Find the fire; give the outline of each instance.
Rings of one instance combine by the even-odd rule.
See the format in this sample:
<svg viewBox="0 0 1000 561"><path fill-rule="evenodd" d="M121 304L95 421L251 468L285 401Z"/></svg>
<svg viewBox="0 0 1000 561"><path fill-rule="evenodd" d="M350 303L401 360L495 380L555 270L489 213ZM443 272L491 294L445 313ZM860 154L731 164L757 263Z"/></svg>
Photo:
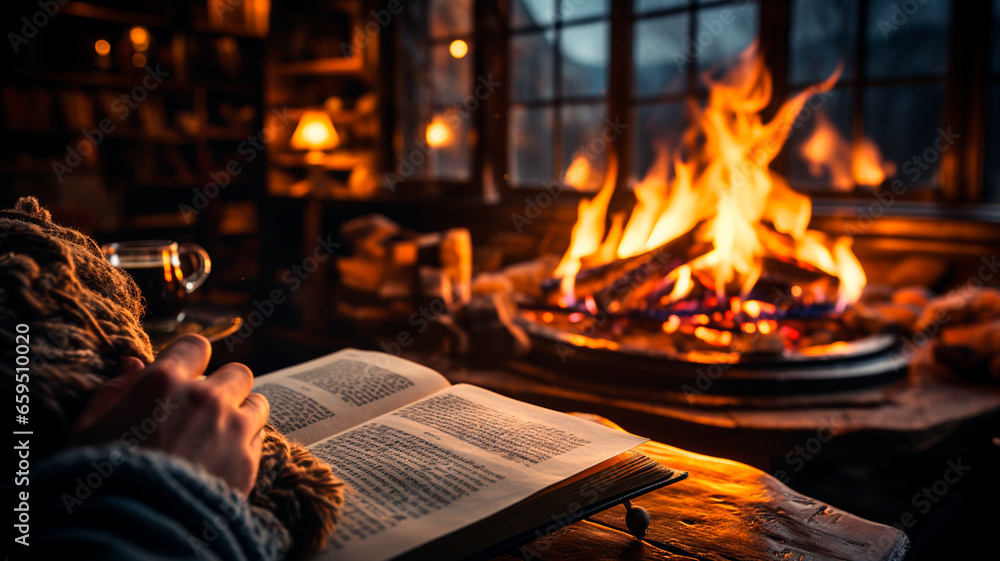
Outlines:
<svg viewBox="0 0 1000 561"><path fill-rule="evenodd" d="M812 212L809 198L794 191L783 178L767 168L781 149L795 119L810 95L830 89L839 77L839 69L824 82L787 100L768 123L763 121L760 113L770 104L772 91L770 74L753 45L743 53L737 65L720 79L709 81L709 98L704 108L692 107L695 117L679 148L659 150L657 159L634 190L637 202L623 231L618 219L605 237L606 208L613 192L618 162L610 161L604 186L593 199L581 201L570 245L555 274L562 278L562 304L573 305L575 278L583 263L591 267L647 253L693 230L696 242L710 242L712 249L669 275L663 282L673 282L673 290L660 301L665 304L684 298L692 291L694 277L716 293L718 302L728 302L727 294L739 293L743 301L761 277L764 257L803 262L839 279L838 303L843 306L857 299L867 279L862 268L850 249L851 238L828 240L824 234L807 229ZM866 163L858 168L868 175L872 171ZM771 323L754 329L773 331Z"/></svg>
<svg viewBox="0 0 1000 561"><path fill-rule="evenodd" d="M800 155L808 162L809 172L815 177L821 178L827 176L832 187L842 191L851 191L856 185L867 186L879 186L886 178L896 174L896 165L890 161L883 161L880 149L869 139L863 138L853 147L840 133L837 127L821 111L814 114L815 128L813 133L800 149Z"/></svg>

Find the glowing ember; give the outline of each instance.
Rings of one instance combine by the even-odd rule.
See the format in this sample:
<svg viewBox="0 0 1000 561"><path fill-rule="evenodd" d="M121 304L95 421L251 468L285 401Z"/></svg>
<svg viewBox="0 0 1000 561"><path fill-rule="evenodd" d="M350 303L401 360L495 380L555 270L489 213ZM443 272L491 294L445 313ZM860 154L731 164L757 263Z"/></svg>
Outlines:
<svg viewBox="0 0 1000 561"><path fill-rule="evenodd" d="M729 346L732 342L732 333L728 331L722 331L701 326L696 328L694 332L695 336L711 345L720 346Z"/></svg>
<svg viewBox="0 0 1000 561"><path fill-rule="evenodd" d="M662 329L665 333L669 334L675 332L679 327L681 322L679 316L675 315L670 315L667 322L662 325Z"/></svg>

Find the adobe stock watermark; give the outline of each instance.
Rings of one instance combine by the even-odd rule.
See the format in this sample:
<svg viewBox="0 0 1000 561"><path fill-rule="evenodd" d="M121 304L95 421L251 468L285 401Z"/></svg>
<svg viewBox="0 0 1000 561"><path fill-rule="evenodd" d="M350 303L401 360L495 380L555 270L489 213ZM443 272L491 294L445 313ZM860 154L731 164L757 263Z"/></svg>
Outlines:
<svg viewBox="0 0 1000 561"><path fill-rule="evenodd" d="M694 36L688 36L685 41L682 52L675 51L672 56L674 62L678 70L683 72L687 64L691 64L713 43L725 33L725 28L736 21L738 12L746 9L752 3L748 0L733 0L736 9L727 8L718 13L714 18L702 21L701 27Z"/></svg>
<svg viewBox="0 0 1000 561"><path fill-rule="evenodd" d="M650 253L645 261L631 271L615 280L609 290L600 295L602 300L598 303L595 299L596 310L588 310L590 321L580 329L570 330L573 334L589 337L595 336L611 319L607 311L612 302L624 300L629 297L636 287L644 284L669 260L674 258L674 254L658 249ZM577 348L560 340L555 345L556 352L561 362L565 364L569 356L577 352Z"/></svg>
<svg viewBox="0 0 1000 561"><path fill-rule="evenodd" d="M447 305L443 299L435 298L425 306L420 307L408 317L408 324L415 329L416 334L421 334L435 321L441 316L448 311ZM399 356L405 348L410 346L414 341L414 336L409 330L403 329L391 341L379 343L383 351Z"/></svg>
<svg viewBox="0 0 1000 561"><path fill-rule="evenodd" d="M510 217L516 231L522 233L524 227L529 225L541 216L542 212L553 204L555 200L568 190L576 191L567 187L564 177L554 180L550 180L543 183L543 190L538 191L534 196L525 196L525 207L523 213L512 213ZM604 126L600 134L595 136L590 142L574 151L571 161L584 156L589 162L607 151L609 145L622 135L629 125L621 121L618 115L613 120L609 118L604 118Z"/></svg>
<svg viewBox="0 0 1000 561"><path fill-rule="evenodd" d="M39 33L59 12L62 6L68 4L70 0L39 0L36 5L40 8L29 16L23 16L19 22L21 26L19 30L11 31L7 33L7 37L14 53L19 54L21 47L25 45Z"/></svg>
<svg viewBox="0 0 1000 561"><path fill-rule="evenodd" d="M364 50L370 43L378 38L381 33L392 21L395 16L402 12L404 8L402 0L389 0L383 9L369 11L371 18L363 27L356 25L352 28L352 37L350 43L342 41L340 45L343 56L350 57L356 53ZM407 4L413 0L406 0Z"/></svg>
<svg viewBox="0 0 1000 561"><path fill-rule="evenodd" d="M84 477L79 477L75 479L76 486L73 494L63 493L60 497L68 513L72 515L74 508L82 505L84 500L88 499L114 472L115 468L121 465L126 459L121 450L114 449L109 452L107 459L96 460L90 463L94 470ZM119 440L123 447L131 452L137 449L140 443L149 439L156 431L161 424L181 406L167 398L155 398L156 405L149 416L127 430L123 432Z"/></svg>
<svg viewBox="0 0 1000 561"><path fill-rule="evenodd" d="M935 140L919 154L913 156L901 166L901 171L909 182L905 182L901 179L894 179L887 188L875 189L872 196L876 199L866 206L856 207L857 219L844 227L844 234L851 237L865 232L871 228L875 219L884 215L888 209L894 205L897 199L908 191L911 185L916 183L932 166L940 160L942 154L952 148L963 135L952 131L952 127L948 125L947 129L939 126Z"/></svg>
<svg viewBox="0 0 1000 561"><path fill-rule="evenodd" d="M820 427L816 430L815 435L811 436L802 443L797 445L784 456L785 469L776 470L772 475L786 485L792 480L788 470L796 474L803 469L808 462L818 455L826 443L833 439L834 437L845 424L843 420L836 417L821 418Z"/></svg>
<svg viewBox="0 0 1000 561"><path fill-rule="evenodd" d="M910 504L913 508L902 513L897 522L890 525L904 532L914 527L917 523L919 515L925 515L930 512L934 505L940 502L963 477L971 470L971 466L963 464L962 458L946 461L946 466L940 478L925 486L912 496ZM889 542L891 537L883 533L879 538L879 547L891 548L894 544Z"/></svg>
<svg viewBox="0 0 1000 561"><path fill-rule="evenodd" d="M549 514L552 522L543 529L536 529L534 533L535 539L531 542L520 547L521 558L525 561L529 561L539 558L551 548L555 532L572 524L576 520L582 518L586 506L595 504L603 498L610 485L614 481L614 477L609 475L598 476L594 481L584 484L580 490L580 500L574 501L567 505L565 511Z"/></svg>
<svg viewBox="0 0 1000 561"><path fill-rule="evenodd" d="M191 224L201 212L230 185L233 179L241 174L244 170L243 166L252 162L263 152L267 144L271 142L279 132L291 123L287 107L273 108L268 120L258 133L249 136L237 146L237 153L242 157L229 160L221 169L209 172L209 181L200 188L193 188L191 204L180 203L178 209L186 223Z"/></svg>
<svg viewBox="0 0 1000 561"><path fill-rule="evenodd" d="M918 351L932 341L938 334L943 326L947 325L951 320L951 310L967 306L972 298L982 289L986 281L993 279L1000 271L1000 261L995 253L990 256L981 258L981 264L976 276L969 278L964 284L950 292L945 296L950 305L938 307L930 321L923 329L917 331L910 337L903 339L901 350L892 353L893 359L902 358L908 361L914 357Z"/></svg>
<svg viewBox="0 0 1000 561"><path fill-rule="evenodd" d="M896 32L910 21L911 17L918 12L928 0L905 0L901 2L892 4L889 11L888 17L880 17L877 23L878 30L881 34L884 41L889 41L891 34Z"/></svg>
<svg viewBox="0 0 1000 561"><path fill-rule="evenodd" d="M502 84L493 80L492 73L485 76L479 76L472 95L468 96L463 100L454 104L444 113L443 118L450 130L455 131L460 130L463 120L479 108L480 104L486 101ZM429 146L425 138L417 138L413 140L416 147L406 154L397 154L397 162L395 171L386 171L383 175L384 184L389 190L394 192L398 183L404 182L416 172L418 168L426 162L429 156L437 148Z"/></svg>
<svg viewBox="0 0 1000 561"><path fill-rule="evenodd" d="M115 118L105 117L100 120L97 127L93 129L80 131L83 137L75 146L66 145L66 157L61 161L53 161L51 166L58 181L62 182L66 175L70 174L83 163L83 158L92 154L105 139L116 130L118 123L125 120L138 105L148 98L150 92L158 88L166 78L170 76L169 72L161 69L159 65L146 67L146 74L142 79L140 84L132 88L129 92L122 94L111 103L109 107Z"/></svg>
<svg viewBox="0 0 1000 561"><path fill-rule="evenodd" d="M317 244L314 248L312 254L307 256L299 263L292 266L280 276L283 287L273 289L265 299L255 299L252 303L254 310L247 314L237 331L225 339L227 349L232 352L240 345L246 342L263 323L274 314L278 307L287 302L289 294L297 291L314 272L333 255L335 250L342 244L332 241L332 235L328 234L325 238L317 236L316 240Z"/></svg>

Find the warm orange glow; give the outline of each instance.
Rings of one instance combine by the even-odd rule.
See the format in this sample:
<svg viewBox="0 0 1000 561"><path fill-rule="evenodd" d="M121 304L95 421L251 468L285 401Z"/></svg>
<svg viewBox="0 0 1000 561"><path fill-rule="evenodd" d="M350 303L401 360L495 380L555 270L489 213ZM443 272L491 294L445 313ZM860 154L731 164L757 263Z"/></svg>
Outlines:
<svg viewBox="0 0 1000 561"><path fill-rule="evenodd" d="M578 220L572 229L570 247L556 268L555 274L562 277L561 289L566 305L573 305L575 301L575 275L581 269L581 258L594 254L599 249L605 233L605 222L607 207L614 189L617 172L617 161L612 154L609 158L608 169L604 185L598 194L591 200L581 200L578 207Z"/></svg>
<svg viewBox="0 0 1000 561"><path fill-rule="evenodd" d="M670 334L676 331L680 325L681 322L679 316L675 315L670 315L667 322L663 322L662 329L665 333Z"/></svg>
<svg viewBox="0 0 1000 561"><path fill-rule="evenodd" d="M677 279L669 295L662 299L662 303L667 303L679 300L685 298L690 292L694 286L692 279L691 269L689 265L684 265L677 270Z"/></svg>
<svg viewBox="0 0 1000 561"><path fill-rule="evenodd" d="M129 37L133 45L133 48L139 51L146 51L149 46L149 41L150 37L147 29L141 26L135 26L129 30Z"/></svg>
<svg viewBox="0 0 1000 561"><path fill-rule="evenodd" d="M578 154L573 160L565 173L565 184L570 187L577 190L586 190L591 172L591 167L589 162L585 156Z"/></svg>
<svg viewBox="0 0 1000 561"><path fill-rule="evenodd" d="M790 290L792 296L797 298L801 296L803 292L801 287L797 285L793 285Z"/></svg>
<svg viewBox="0 0 1000 561"><path fill-rule="evenodd" d="M758 329L760 333L766 335L773 332L777 329L777 323L773 320L761 320L756 323Z"/></svg>
<svg viewBox="0 0 1000 561"><path fill-rule="evenodd" d="M694 333L696 337L712 345L719 346L727 346L731 344L732 340L732 333L728 331L722 331L700 326L695 329Z"/></svg>
<svg viewBox="0 0 1000 561"><path fill-rule="evenodd" d="M307 110L302 115L290 141L290 147L295 150L304 150L319 151L334 148L339 142L339 136L332 123L329 116L325 111L317 110Z"/></svg>
<svg viewBox="0 0 1000 561"><path fill-rule="evenodd" d="M781 176L770 171L769 164L778 155L800 110L811 95L831 89L839 77L840 67L824 82L785 101L768 123L760 115L770 104L772 92L771 76L753 45L742 54L738 64L718 80L706 76L710 95L704 107L692 107L692 125L682 138L682 145L671 150L660 148L655 161L635 190L637 202L612 255L607 249L611 235L605 235L607 205L613 190L614 169L610 170L604 188L589 201L581 201L570 244L555 274L562 277L563 302L572 303L576 274L585 260L588 268L651 251L691 231L697 241L711 243L712 250L692 260L684 270L678 270L674 291L662 300L663 304L688 296L682 278L693 278L714 292L721 302L738 293L744 299L760 278L765 256L792 262L801 261L839 278L838 303L854 302L865 284L864 272L850 250L850 238L832 240L820 232L808 230L811 214L811 199L794 191Z"/></svg>
<svg viewBox="0 0 1000 561"><path fill-rule="evenodd" d="M555 317L553 313L551 312L544 312L541 317L542 317L542 321L546 323L550 323L554 321Z"/></svg>
<svg viewBox="0 0 1000 561"><path fill-rule="evenodd" d="M428 145L432 148L438 148L449 145L452 140L452 130L442 117L436 116L428 125L426 131L426 140Z"/></svg>
<svg viewBox="0 0 1000 561"><path fill-rule="evenodd" d="M109 42L103 39L99 39L101 40L96 41L94 47L97 54L101 56L106 56L110 53L111 49Z"/></svg>
<svg viewBox="0 0 1000 561"><path fill-rule="evenodd" d="M452 56L457 59L460 59L467 55L469 49L467 43L462 40L454 40L449 47L449 51Z"/></svg>
<svg viewBox="0 0 1000 561"><path fill-rule="evenodd" d="M138 67L145 67L147 64L147 58L144 54L140 53L136 53L132 55L131 60L133 66Z"/></svg>
<svg viewBox="0 0 1000 561"><path fill-rule="evenodd" d="M815 124L814 132L801 147L800 154L808 163L810 172L813 176L822 178L826 173L831 186L838 190L849 191L857 185L868 186L879 186L886 178L895 174L897 168L893 162L884 162L878 148L871 140L864 138L854 147L843 137L838 129L823 112L818 112L814 114Z"/></svg>
<svg viewBox="0 0 1000 561"><path fill-rule="evenodd" d="M757 328L756 329L756 324L748 322L741 325L741 329L745 332L749 334L752 334L756 332Z"/></svg>

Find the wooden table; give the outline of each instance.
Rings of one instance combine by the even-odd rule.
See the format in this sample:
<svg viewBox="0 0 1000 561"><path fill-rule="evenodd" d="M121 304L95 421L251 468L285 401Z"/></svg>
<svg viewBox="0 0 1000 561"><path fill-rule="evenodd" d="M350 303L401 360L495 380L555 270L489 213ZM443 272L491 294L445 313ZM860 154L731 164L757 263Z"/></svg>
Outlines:
<svg viewBox="0 0 1000 561"><path fill-rule="evenodd" d="M749 557L732 556L722 549L700 557L708 548L673 547L669 539L691 539L693 528L684 524L681 513L667 523L665 535L652 534L646 548L656 546L675 555L685 554L697 559L784 559L772 556L784 547L824 547L804 522L835 518L817 514L824 505L788 490L779 479L798 491L825 500L858 515L887 524L903 524L912 540L913 557L934 560L959 549L968 554L987 543L996 523L978 513L978 505L1000 501L1000 484L995 477L1000 461L1000 385L968 382L949 374L916 368L898 383L837 393L794 396L725 396L709 392L690 402L676 387L636 388L607 384L599 387L571 377L572 368L560 371L539 366L530 360L517 360L500 368L436 367L454 383L469 382L515 398L563 411L581 410L608 416L628 429L687 450L735 459L732 470L743 475L732 495L751 497L763 492L768 507L752 506L748 499L719 503L733 509L731 520L719 520L745 532L771 524L807 541L795 542L783 533L767 532L776 545L765 542ZM692 491L692 502L713 497L711 480L700 490L694 458L704 458L679 449L657 446L666 466L691 472L691 479L669 487L653 497L669 513L679 493ZM928 508L914 506L913 496L943 477L951 461L975 467ZM870 524L841 511L835 511L855 528ZM899 549L877 549L889 559ZM737 514L741 507L753 510L757 515ZM614 522L615 516L599 519L595 524ZM802 512L792 496L802 497ZM719 545L730 537L710 542ZM764 550L770 555L753 557Z"/></svg>
<svg viewBox="0 0 1000 561"><path fill-rule="evenodd" d="M903 559L909 548L909 540L901 530L868 521L795 492L773 477L755 468L733 461L693 453L660 443L650 441L640 447L642 452L670 468L690 472L687 479L633 500L632 504L646 509L651 514L651 525L644 540L638 542L625 528L625 508L620 506L560 530L548 537L496 558L500 560L522 559L537 552L542 560L606 559L610 560L733 561L785 560L792 561L883 561ZM595 417L597 421L613 426L609 421Z"/></svg>

